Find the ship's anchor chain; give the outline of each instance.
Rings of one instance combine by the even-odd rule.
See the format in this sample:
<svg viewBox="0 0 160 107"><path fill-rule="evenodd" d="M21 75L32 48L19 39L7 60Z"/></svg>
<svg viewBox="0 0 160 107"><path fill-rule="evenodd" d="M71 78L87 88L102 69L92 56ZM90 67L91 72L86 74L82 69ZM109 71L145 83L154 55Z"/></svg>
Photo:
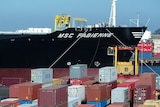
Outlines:
<svg viewBox="0 0 160 107"><path fill-rule="evenodd" d="M120 42L121 45L126 47L126 45L120 40L112 33L107 29L106 29L116 40ZM155 71L146 63L142 60L141 59L141 63L142 63L145 65L153 72L157 75L159 76L158 72L157 74L156 72L157 71ZM129 51L133 54L135 52ZM142 65L143 64L141 64L141 65Z"/></svg>

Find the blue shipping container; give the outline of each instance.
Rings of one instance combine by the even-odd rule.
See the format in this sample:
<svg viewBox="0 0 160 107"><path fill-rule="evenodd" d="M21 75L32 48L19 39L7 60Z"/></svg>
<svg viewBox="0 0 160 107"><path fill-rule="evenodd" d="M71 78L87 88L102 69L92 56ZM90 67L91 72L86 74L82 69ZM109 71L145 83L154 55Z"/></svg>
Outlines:
<svg viewBox="0 0 160 107"><path fill-rule="evenodd" d="M32 101L30 100L20 100L20 105L23 104L32 104Z"/></svg>
<svg viewBox="0 0 160 107"><path fill-rule="evenodd" d="M144 59L149 59L153 57L152 52L139 52L139 58Z"/></svg>
<svg viewBox="0 0 160 107"><path fill-rule="evenodd" d="M103 100L100 102L90 101L86 103L88 104L95 104L96 106L97 107L105 107L107 104L107 99Z"/></svg>

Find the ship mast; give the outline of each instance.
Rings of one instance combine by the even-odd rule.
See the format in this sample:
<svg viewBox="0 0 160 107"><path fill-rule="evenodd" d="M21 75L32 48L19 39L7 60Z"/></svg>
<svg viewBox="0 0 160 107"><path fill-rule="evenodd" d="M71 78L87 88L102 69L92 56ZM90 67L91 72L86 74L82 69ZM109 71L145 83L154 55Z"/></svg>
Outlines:
<svg viewBox="0 0 160 107"><path fill-rule="evenodd" d="M118 0L112 0L112 4L110 13L109 22L109 27L116 27L116 1Z"/></svg>

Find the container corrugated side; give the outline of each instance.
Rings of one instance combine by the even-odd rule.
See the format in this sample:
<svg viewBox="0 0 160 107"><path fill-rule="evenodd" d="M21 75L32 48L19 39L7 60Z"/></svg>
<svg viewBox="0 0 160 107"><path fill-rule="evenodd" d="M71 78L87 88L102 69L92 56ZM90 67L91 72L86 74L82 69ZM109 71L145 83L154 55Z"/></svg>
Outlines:
<svg viewBox="0 0 160 107"><path fill-rule="evenodd" d="M74 64L76 65L71 65L69 69L69 72L70 78L83 78L88 76L88 71L87 64Z"/></svg>
<svg viewBox="0 0 160 107"><path fill-rule="evenodd" d="M99 82L111 82L117 80L117 68L115 67L106 66L108 67L103 67L99 69Z"/></svg>
<svg viewBox="0 0 160 107"><path fill-rule="evenodd" d="M68 97L68 107L75 107L76 105L80 105L81 103L81 99L78 97Z"/></svg>
<svg viewBox="0 0 160 107"><path fill-rule="evenodd" d="M73 86L69 86L68 89L68 96L71 97L78 97L82 100L81 101L85 100L85 86L83 85L71 85Z"/></svg>
<svg viewBox="0 0 160 107"><path fill-rule="evenodd" d="M96 107L96 105L94 104L81 104L79 105L75 106L77 107Z"/></svg>
<svg viewBox="0 0 160 107"><path fill-rule="evenodd" d="M129 88L125 87L127 88L122 87L118 87L114 89L112 89L111 94L111 103L119 102L118 103L126 102L130 101L130 92Z"/></svg>
<svg viewBox="0 0 160 107"><path fill-rule="evenodd" d="M55 85L48 87L39 89L38 105L38 106L43 107L47 107L61 105L69 104L67 103L68 101L68 91L67 93L68 86L62 85Z"/></svg>
<svg viewBox="0 0 160 107"><path fill-rule="evenodd" d="M53 76L53 70L50 68L40 68L36 69L31 69L31 82L36 83L43 83L41 84L52 82Z"/></svg>

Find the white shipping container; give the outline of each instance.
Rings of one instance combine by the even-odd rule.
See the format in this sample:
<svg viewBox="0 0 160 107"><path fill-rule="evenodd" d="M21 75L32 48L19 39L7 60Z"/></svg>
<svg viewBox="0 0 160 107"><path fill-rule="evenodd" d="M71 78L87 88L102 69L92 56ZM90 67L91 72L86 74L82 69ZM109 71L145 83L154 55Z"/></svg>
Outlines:
<svg viewBox="0 0 160 107"><path fill-rule="evenodd" d="M31 82L36 83L42 83L43 84L52 82L53 76L53 72L51 68L39 68L37 69L32 69L31 72Z"/></svg>
<svg viewBox="0 0 160 107"><path fill-rule="evenodd" d="M82 100L81 101L85 100L85 86L83 85L71 85L73 86L69 86L68 89L68 97L78 97Z"/></svg>
<svg viewBox="0 0 160 107"><path fill-rule="evenodd" d="M18 98L7 98L2 100L1 101L1 102L8 101L16 101L20 99Z"/></svg>
<svg viewBox="0 0 160 107"><path fill-rule="evenodd" d="M156 44L160 44L160 39L152 39L153 43Z"/></svg>
<svg viewBox="0 0 160 107"><path fill-rule="evenodd" d="M53 83L51 81L50 83L46 83L42 84L42 88L45 88L53 85Z"/></svg>
<svg viewBox="0 0 160 107"><path fill-rule="evenodd" d="M20 104L22 105L18 105L17 107L38 107L38 104Z"/></svg>
<svg viewBox="0 0 160 107"><path fill-rule="evenodd" d="M153 53L160 53L160 48L154 48L153 51Z"/></svg>
<svg viewBox="0 0 160 107"><path fill-rule="evenodd" d="M88 76L87 65L88 64L74 64L76 65L71 65L69 70L70 78L83 78Z"/></svg>
<svg viewBox="0 0 160 107"><path fill-rule="evenodd" d="M68 97L68 107L76 107L76 105L80 105L81 103L81 99L78 97Z"/></svg>
<svg viewBox="0 0 160 107"><path fill-rule="evenodd" d="M119 87L117 88L112 89L111 94L111 103L118 102L119 103L124 102L128 102L130 99L130 94L128 86L127 88L123 87Z"/></svg>
<svg viewBox="0 0 160 107"><path fill-rule="evenodd" d="M156 89L160 89L160 76L159 76L157 77L156 78Z"/></svg>
<svg viewBox="0 0 160 107"><path fill-rule="evenodd" d="M111 82L117 80L117 68L115 67L111 67L107 66L109 67L103 67L99 69L99 82Z"/></svg>

